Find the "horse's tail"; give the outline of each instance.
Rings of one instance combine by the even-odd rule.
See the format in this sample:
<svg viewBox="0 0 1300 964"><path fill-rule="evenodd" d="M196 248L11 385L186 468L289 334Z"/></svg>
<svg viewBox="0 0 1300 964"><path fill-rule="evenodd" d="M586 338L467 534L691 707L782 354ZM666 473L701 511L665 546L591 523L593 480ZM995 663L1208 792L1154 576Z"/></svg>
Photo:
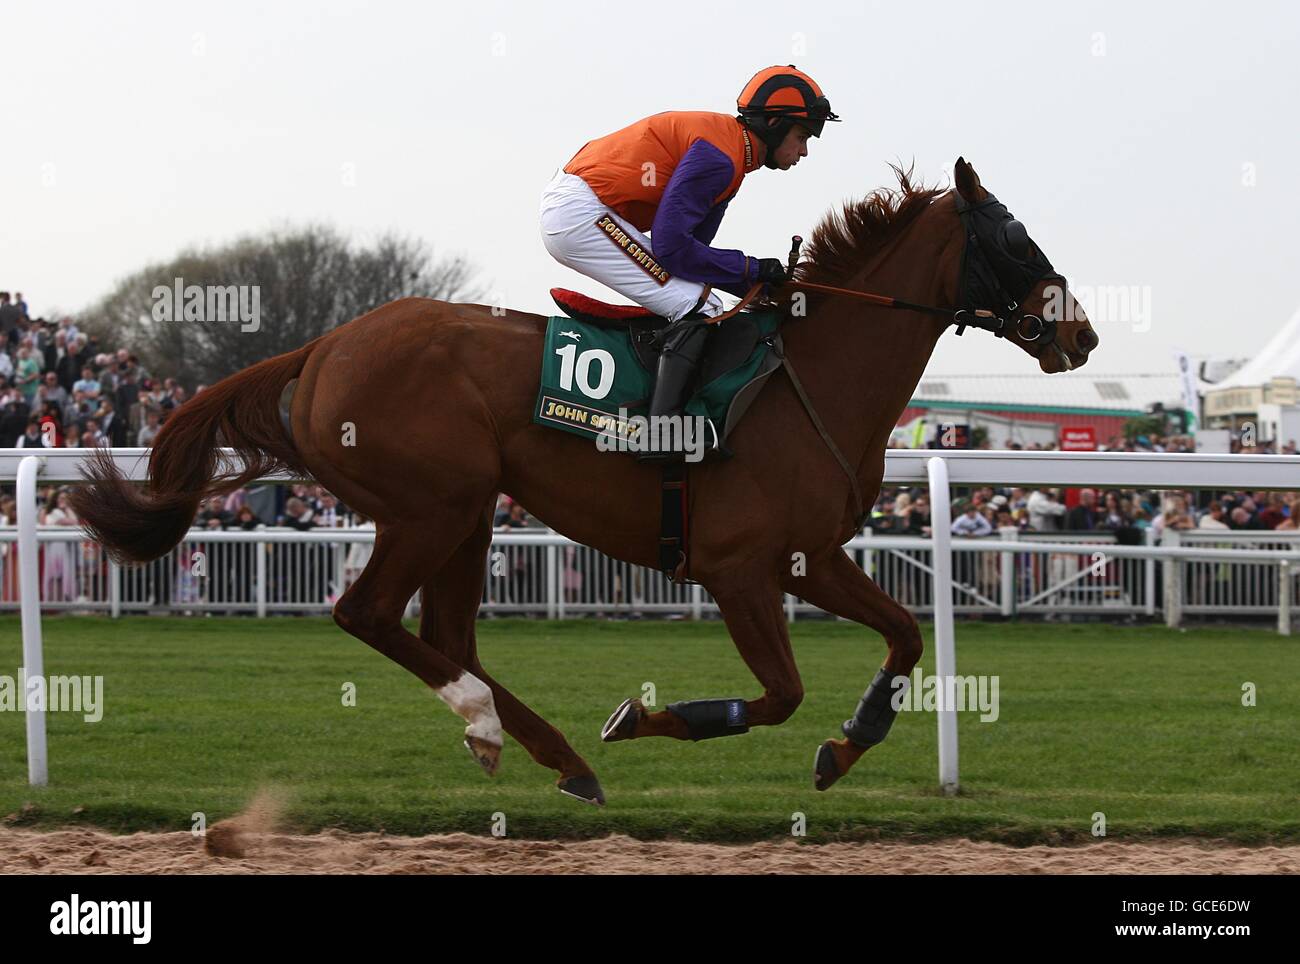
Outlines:
<svg viewBox="0 0 1300 964"><path fill-rule="evenodd" d="M191 526L202 499L234 489L268 473L283 469L310 477L282 424L279 412L280 396L287 383L300 374L316 341L296 350L261 362L207 387L182 405L166 421L150 453L148 483L140 488L125 479L106 450L96 450L81 472L88 485L76 486L69 499L83 526L118 563L141 563L156 559L177 545ZM237 473L219 451L219 445L232 447L244 461Z"/></svg>

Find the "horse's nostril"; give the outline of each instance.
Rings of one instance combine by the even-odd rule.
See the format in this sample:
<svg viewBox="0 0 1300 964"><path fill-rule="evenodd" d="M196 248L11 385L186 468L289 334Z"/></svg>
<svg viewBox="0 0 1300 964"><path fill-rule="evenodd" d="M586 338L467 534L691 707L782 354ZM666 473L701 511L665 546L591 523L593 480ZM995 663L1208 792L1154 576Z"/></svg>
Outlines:
<svg viewBox="0 0 1300 964"><path fill-rule="evenodd" d="M1097 347L1099 340L1097 335L1091 329L1083 329L1076 333L1074 340L1078 350L1085 354L1089 353Z"/></svg>

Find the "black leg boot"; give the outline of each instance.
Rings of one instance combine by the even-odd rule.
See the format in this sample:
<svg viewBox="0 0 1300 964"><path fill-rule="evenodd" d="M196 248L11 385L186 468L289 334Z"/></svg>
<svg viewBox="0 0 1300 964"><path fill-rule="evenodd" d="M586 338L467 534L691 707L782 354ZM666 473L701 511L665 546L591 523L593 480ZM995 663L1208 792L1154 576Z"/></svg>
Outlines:
<svg viewBox="0 0 1300 964"><path fill-rule="evenodd" d="M704 349L708 332L706 324L697 324L675 330L670 329L666 335L664 347L660 355L649 413L652 420L657 416L681 416L693 384L695 372ZM638 460L643 462L658 463L683 460L684 452L651 451L639 453Z"/></svg>

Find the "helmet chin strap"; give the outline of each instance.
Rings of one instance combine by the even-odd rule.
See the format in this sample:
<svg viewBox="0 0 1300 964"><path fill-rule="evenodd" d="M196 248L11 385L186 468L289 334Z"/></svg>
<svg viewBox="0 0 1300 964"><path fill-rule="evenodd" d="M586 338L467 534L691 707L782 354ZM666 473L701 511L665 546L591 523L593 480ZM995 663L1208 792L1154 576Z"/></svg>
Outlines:
<svg viewBox="0 0 1300 964"><path fill-rule="evenodd" d="M779 121L774 124L760 128L747 125L751 131L765 147L764 167L775 170L779 169L776 160L776 152L786 135L793 125L790 121Z"/></svg>

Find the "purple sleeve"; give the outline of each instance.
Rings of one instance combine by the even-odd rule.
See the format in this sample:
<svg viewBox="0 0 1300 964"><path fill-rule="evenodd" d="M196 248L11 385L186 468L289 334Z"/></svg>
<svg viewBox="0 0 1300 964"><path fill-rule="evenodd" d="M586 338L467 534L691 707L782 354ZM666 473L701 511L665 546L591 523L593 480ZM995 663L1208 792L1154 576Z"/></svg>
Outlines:
<svg viewBox="0 0 1300 964"><path fill-rule="evenodd" d="M703 244L711 245L730 201L730 199L712 208L692 233L693 237Z"/></svg>
<svg viewBox="0 0 1300 964"><path fill-rule="evenodd" d="M743 294L757 269L756 263L738 250L716 249L708 246L718 228L726 203L714 206L713 201L730 186L735 172L734 164L726 153L702 138L691 146L676 167L660 201L651 230L652 252L667 271L686 280L709 284L734 294Z"/></svg>

